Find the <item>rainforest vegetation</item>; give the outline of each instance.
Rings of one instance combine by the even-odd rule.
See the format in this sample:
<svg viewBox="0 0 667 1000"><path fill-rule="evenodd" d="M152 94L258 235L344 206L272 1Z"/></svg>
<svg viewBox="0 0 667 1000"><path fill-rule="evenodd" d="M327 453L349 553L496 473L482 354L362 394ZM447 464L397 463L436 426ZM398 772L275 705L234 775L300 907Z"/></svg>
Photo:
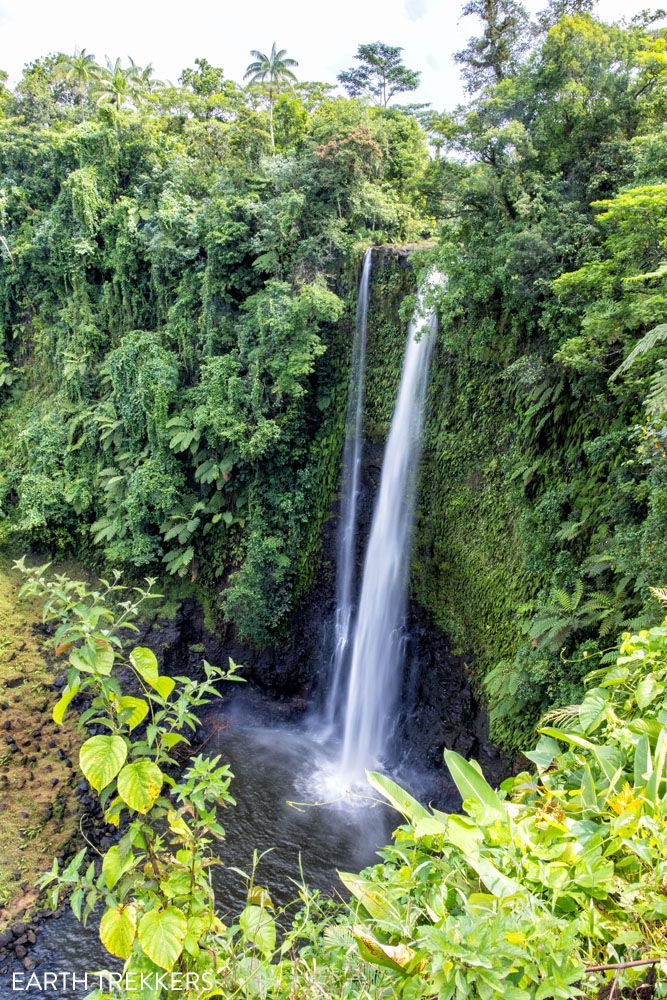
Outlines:
<svg viewBox="0 0 667 1000"><path fill-rule="evenodd" d="M667 626L662 624L667 569L667 29L647 11L614 25L600 21L590 0L554 0L533 20L516 0L469 0L462 13L477 15L481 30L457 56L469 96L454 112L408 102L420 79L397 47L366 43L335 86L299 78L298 53L253 51L242 84L202 57L172 85L129 60L99 65L89 52L53 53L28 64L18 85L0 89L0 545L13 556L74 557L108 579L142 588L127 595L117 582L95 588L28 570L27 592L44 601L70 674L54 717L59 723L80 692L92 702L80 719L108 729L83 739L81 769L123 835L97 868L81 853L43 879L55 894L68 889L78 916L102 903L101 941L133 969L224 972L222 996L515 998L665 996L667 893ZM338 490L358 268L365 247L416 244L415 269L437 266L439 331L428 403L411 585L413 598L471 661L471 679L488 708L493 740L513 754L538 744L497 793L474 765L449 751L445 761L465 803L461 816L426 809L381 774L370 779L405 820L378 866L344 879L354 904L339 907L303 887L300 912L285 932L265 889L251 884L247 908L232 928L219 923L207 878L217 803L229 802L229 774L222 762L198 757L176 778L171 754L197 710L230 676L208 665L202 684L162 677L151 650L127 646L127 626L153 591L146 577L199 598L213 623L254 648L283 642L317 574L322 534ZM406 326L385 311L417 286L413 271L385 268L372 294L367 434L382 441L395 396ZM115 674L119 664L143 690L127 692Z"/></svg>

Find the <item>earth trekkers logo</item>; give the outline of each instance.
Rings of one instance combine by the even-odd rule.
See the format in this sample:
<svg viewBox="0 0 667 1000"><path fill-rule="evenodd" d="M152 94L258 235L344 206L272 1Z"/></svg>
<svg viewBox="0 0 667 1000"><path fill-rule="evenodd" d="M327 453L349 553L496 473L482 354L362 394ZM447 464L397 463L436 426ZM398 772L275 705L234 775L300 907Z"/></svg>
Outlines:
<svg viewBox="0 0 667 1000"><path fill-rule="evenodd" d="M87 993L93 989L117 989L125 994L140 993L147 989L155 991L162 989L177 992L184 992L198 989L208 991L215 987L214 973L206 972L201 974L190 972L115 973L111 972L79 973L64 971L44 971L28 973L15 972L12 976L12 992L20 992L53 993L60 996L64 991L74 993L79 991Z"/></svg>

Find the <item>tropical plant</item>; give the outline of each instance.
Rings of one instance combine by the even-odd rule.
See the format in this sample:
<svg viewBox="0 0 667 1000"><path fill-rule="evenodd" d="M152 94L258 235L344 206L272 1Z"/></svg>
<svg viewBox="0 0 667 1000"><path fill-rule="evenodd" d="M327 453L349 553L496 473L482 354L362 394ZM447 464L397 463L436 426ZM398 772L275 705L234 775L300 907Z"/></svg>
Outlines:
<svg viewBox="0 0 667 1000"><path fill-rule="evenodd" d="M272 149L275 149L274 122L274 106L277 95L286 87L298 79L292 70L299 65L297 61L288 57L285 49L278 50L274 41L269 55L257 50L250 50L254 61L249 64L244 75L244 80L248 81L249 86L259 88L265 93L268 101L270 134Z"/></svg>
<svg viewBox="0 0 667 1000"><path fill-rule="evenodd" d="M101 902L100 939L111 955L124 959L126 976L176 971L188 983L186 995L201 997L215 994L215 945L225 931L216 913L209 871L215 860L211 845L225 837L216 809L235 803L229 791L231 772L218 758L193 757L181 774L173 751L189 745L188 737L198 728L197 709L218 695L217 682L238 679L233 661L226 672L205 662L202 679L162 676L152 650L137 646L125 653L123 637L137 631L135 621L146 603L157 598L150 579L146 588L127 589L114 580L101 582L98 590L61 575L49 578L47 565L28 569L22 559L15 565L27 577L20 593L43 599L45 621L56 625L54 640L57 655L68 657L67 683L53 711L54 721L60 725L77 696L83 697L87 706L78 716L81 730L98 729L81 745L79 765L84 776L100 798L106 822L120 829L119 841L102 854L98 865L84 848L62 869L57 860L39 882L48 889L54 908L64 892L70 894L70 905L78 920L86 921ZM133 680L120 682L121 668Z"/></svg>
<svg viewBox="0 0 667 1000"><path fill-rule="evenodd" d="M380 42L359 45L355 58L361 64L340 73L337 78L351 97L367 97L386 109L392 98L398 94L413 91L419 86L420 73L407 68L401 61L402 48L393 46Z"/></svg>
<svg viewBox="0 0 667 1000"><path fill-rule="evenodd" d="M463 801L463 815L427 809L385 775L369 773L370 784L404 817L391 846L382 852L383 862L359 875L341 875L355 900L350 928L363 958L385 974L376 996L425 997L465 1000L510 996L517 1000L624 995L667 996L667 882L667 622L634 635L625 633L616 662L594 670L587 676L587 692L581 704L558 713L566 729L543 722L537 747L526 755L537 769L505 780L497 792L486 782L477 763L445 750L447 769Z"/></svg>
<svg viewBox="0 0 667 1000"><path fill-rule="evenodd" d="M601 593L585 594L585 588L582 580L578 581L571 593L561 588L554 588L550 598L535 616L524 624L524 632L535 648L544 648L557 653L569 642L576 633L595 626L600 636L608 635L611 630L607 621L613 613L613 604L608 595Z"/></svg>
<svg viewBox="0 0 667 1000"><path fill-rule="evenodd" d="M527 48L529 21L525 8L516 0L471 0L463 7L462 16L475 16L482 22L483 32L481 36L471 38L465 48L455 54L455 60L462 65L468 91L474 93L490 83L498 84L506 77L516 70L520 56Z"/></svg>
<svg viewBox="0 0 667 1000"><path fill-rule="evenodd" d="M58 65L58 71L61 77L73 90L77 96L81 114L81 122L85 121L85 108L89 93L98 83L103 69L96 63L95 57L84 49L76 49L72 56L63 55L60 59Z"/></svg>
<svg viewBox="0 0 667 1000"><path fill-rule="evenodd" d="M112 104L119 112L123 107L133 106L140 101L146 90L146 83L142 78L138 67L131 59L128 66L123 66L120 58L116 58L113 62L107 56L106 67L101 70L95 89L97 96L97 105Z"/></svg>

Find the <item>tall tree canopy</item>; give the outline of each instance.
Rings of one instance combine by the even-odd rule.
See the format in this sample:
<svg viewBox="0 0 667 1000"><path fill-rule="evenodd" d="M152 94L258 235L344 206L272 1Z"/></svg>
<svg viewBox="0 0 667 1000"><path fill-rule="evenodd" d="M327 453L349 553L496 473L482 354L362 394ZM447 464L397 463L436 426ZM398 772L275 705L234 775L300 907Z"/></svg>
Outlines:
<svg viewBox="0 0 667 1000"><path fill-rule="evenodd" d="M463 9L462 16L476 16L482 23L482 35L470 38L466 47L455 54L455 59L460 63L468 91L475 92L490 84L498 83L517 68L522 54L528 46L529 34L529 19L525 8L516 0L470 0Z"/></svg>
<svg viewBox="0 0 667 1000"><path fill-rule="evenodd" d="M266 54L257 50L250 50L254 60L247 68L244 77L250 86L260 87L266 94L268 99L271 142L272 148L275 148L275 140L273 115L276 96L286 85L296 81L296 76L292 70L298 66L298 61L288 57L285 49L278 50L274 41L270 54Z"/></svg>
<svg viewBox="0 0 667 1000"><path fill-rule="evenodd" d="M366 97L386 108L392 98L398 94L416 90L419 85L420 72L408 69L401 61L402 48L391 46L381 42L360 45L354 58L361 64L340 73L337 78L351 97Z"/></svg>

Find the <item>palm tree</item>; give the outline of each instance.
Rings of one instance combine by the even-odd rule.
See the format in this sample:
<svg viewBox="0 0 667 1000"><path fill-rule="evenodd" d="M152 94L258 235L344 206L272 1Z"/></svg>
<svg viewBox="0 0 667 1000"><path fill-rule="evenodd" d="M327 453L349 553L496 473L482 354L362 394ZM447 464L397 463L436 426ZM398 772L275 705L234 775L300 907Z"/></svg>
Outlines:
<svg viewBox="0 0 667 1000"><path fill-rule="evenodd" d="M131 57L129 59L130 67L134 72L136 80L142 90L150 94L157 90L162 89L165 85L163 81L154 77L154 68L152 63L148 64L143 68L136 64Z"/></svg>
<svg viewBox="0 0 667 1000"><path fill-rule="evenodd" d="M249 64L243 79L249 81L249 86L258 86L265 90L268 98L270 130L272 150L275 146L273 120L273 110L275 97L285 83L291 83L297 79L291 68L298 66L298 61L287 57L285 48L277 51L274 41L270 55L252 49L250 53L255 61Z"/></svg>
<svg viewBox="0 0 667 1000"><path fill-rule="evenodd" d="M124 106L132 103L141 96L143 88L138 68L131 59L129 67L123 67L120 59L118 57L113 64L107 56L107 68L101 73L97 89L97 104L112 103L118 111Z"/></svg>
<svg viewBox="0 0 667 1000"><path fill-rule="evenodd" d="M101 69L97 64L93 55L89 53L84 49L76 49L72 56L63 55L59 60L57 68L58 74L72 89L77 96L81 112L81 120L85 122L85 101L89 90L99 79Z"/></svg>

